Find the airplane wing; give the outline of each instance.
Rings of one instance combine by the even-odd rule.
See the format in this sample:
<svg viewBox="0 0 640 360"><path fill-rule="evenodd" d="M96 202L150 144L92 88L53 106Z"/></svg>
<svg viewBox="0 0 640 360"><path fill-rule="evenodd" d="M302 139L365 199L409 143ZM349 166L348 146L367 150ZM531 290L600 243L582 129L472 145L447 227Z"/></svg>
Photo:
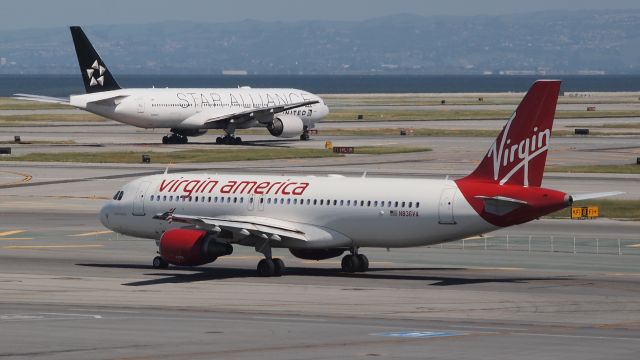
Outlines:
<svg viewBox="0 0 640 360"><path fill-rule="evenodd" d="M216 233L219 239L244 245L253 245L258 241L267 240L285 247L293 246L300 247L305 247L305 243L313 243L313 247L325 246L329 247L350 246L351 240L345 236L334 231L316 226L262 217L250 216L228 216L215 218L211 217L193 216L166 212L153 217L157 219L188 224L196 228Z"/></svg>
<svg viewBox="0 0 640 360"><path fill-rule="evenodd" d="M574 195L570 195L574 202L575 201L587 200L592 199L614 196L624 194L624 192L615 191L613 192L609 192L591 193Z"/></svg>
<svg viewBox="0 0 640 360"><path fill-rule="evenodd" d="M271 122L271 115L301 107L318 103L318 100L311 100L283 105L278 105L256 109L252 109L244 111L236 111L221 115L219 112L209 111L203 111L193 115L182 122L183 127L200 128L205 128L212 127L211 124L217 122L234 120L236 122L240 123L255 119L261 120L262 119L267 119L266 123Z"/></svg>
<svg viewBox="0 0 640 360"><path fill-rule="evenodd" d="M69 99L53 97L37 95L27 94L14 94L13 99L19 100L32 101L50 103L69 105Z"/></svg>

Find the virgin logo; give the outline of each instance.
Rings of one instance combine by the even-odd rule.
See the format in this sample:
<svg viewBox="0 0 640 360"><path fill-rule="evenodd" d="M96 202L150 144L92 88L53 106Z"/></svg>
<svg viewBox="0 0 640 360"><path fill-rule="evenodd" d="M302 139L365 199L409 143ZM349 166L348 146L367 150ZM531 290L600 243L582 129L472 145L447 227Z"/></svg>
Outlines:
<svg viewBox="0 0 640 360"><path fill-rule="evenodd" d="M538 127L534 127L531 136L522 135L523 139L516 143L510 137L510 131L512 123L516 116L515 112L506 125L500 137L498 137L488 152L487 157L491 157L493 162L493 175L495 181L499 181L500 185L504 184L523 167L524 173L524 186L529 186L529 162L547 151L551 132L550 129L539 130Z"/></svg>

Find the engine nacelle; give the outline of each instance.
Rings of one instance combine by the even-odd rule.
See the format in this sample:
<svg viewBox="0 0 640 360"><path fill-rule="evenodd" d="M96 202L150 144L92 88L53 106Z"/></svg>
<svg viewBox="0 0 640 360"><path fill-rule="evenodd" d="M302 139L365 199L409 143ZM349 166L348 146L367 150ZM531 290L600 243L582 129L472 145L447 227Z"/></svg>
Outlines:
<svg viewBox="0 0 640 360"><path fill-rule="evenodd" d="M290 248L289 250L291 254L298 258L306 260L323 260L332 258L340 256L344 253L345 249L336 248L328 249L296 249Z"/></svg>
<svg viewBox="0 0 640 360"><path fill-rule="evenodd" d="M302 119L297 116L293 115L285 115L287 114L274 117L273 122L268 125L267 128L271 135L278 137L290 138L298 136L302 134L304 126Z"/></svg>
<svg viewBox="0 0 640 360"><path fill-rule="evenodd" d="M185 266L196 266L206 264L215 261L218 257L229 255L233 252L233 247L229 244L218 241L213 236L205 231L189 229L170 229L163 234L159 243L159 250L161 257L169 263L174 265Z"/></svg>

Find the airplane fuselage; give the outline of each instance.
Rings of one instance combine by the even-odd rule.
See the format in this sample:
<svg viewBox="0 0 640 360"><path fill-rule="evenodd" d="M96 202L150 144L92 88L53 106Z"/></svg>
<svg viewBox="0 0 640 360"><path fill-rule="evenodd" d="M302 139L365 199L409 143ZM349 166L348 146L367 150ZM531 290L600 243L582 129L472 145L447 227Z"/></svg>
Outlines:
<svg viewBox="0 0 640 360"><path fill-rule="evenodd" d="M384 178L347 178L340 176L316 177L229 175L169 175L148 176L134 181L124 186L122 200L111 200L101 211L101 220L106 227L121 233L138 237L159 239L166 230L184 225L153 219L154 215L169 211L178 213L212 218L223 217L250 217L280 219L299 224L309 224L329 231L332 235L331 239L300 244L280 244L284 247L300 246L318 248L349 247L382 247L386 248L418 246L440 243L492 231L497 227L483 220L469 204L454 181L448 180Z"/></svg>
<svg viewBox="0 0 640 360"><path fill-rule="evenodd" d="M306 101L317 100L317 103L286 111L281 114L298 116L309 129L328 115L329 110L320 97L305 91L296 89L255 89L242 87L229 89L221 88L204 89L200 88L168 89L155 88L149 89L123 89L71 96L70 104L78 108L124 123L143 128L203 129L201 123L191 123L186 120L201 112L207 112L208 116L213 117L217 114L224 115L233 111L237 112L296 103ZM262 122L258 119L236 123L236 129L267 126L268 121ZM212 122L204 129L223 129L229 125L225 122Z"/></svg>

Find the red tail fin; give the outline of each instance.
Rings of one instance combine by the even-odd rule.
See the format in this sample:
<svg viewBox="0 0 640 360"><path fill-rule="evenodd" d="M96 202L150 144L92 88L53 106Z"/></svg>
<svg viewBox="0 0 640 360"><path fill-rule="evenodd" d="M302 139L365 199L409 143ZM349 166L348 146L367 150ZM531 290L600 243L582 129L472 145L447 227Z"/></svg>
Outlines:
<svg viewBox="0 0 640 360"><path fill-rule="evenodd" d="M542 181L549 143L561 82L557 80L539 80L534 83L479 165L466 179L496 183L539 187Z"/></svg>

